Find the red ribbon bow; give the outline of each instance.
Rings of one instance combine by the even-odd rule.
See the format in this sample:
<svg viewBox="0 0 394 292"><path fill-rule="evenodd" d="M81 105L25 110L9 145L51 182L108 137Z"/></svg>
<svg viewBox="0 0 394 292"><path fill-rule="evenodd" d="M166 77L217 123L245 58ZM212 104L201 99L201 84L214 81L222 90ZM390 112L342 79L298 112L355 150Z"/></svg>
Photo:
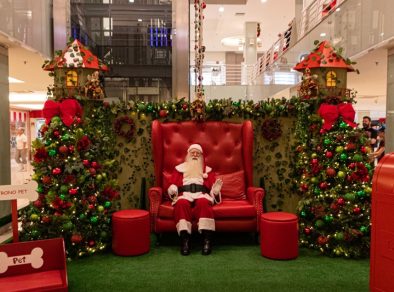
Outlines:
<svg viewBox="0 0 394 292"><path fill-rule="evenodd" d="M73 122L75 117L82 117L82 108L78 101L74 99L65 99L64 101L58 102L51 100L47 100L44 105L43 111L43 115L46 121L46 124L49 124L52 118L59 115L63 123L69 128Z"/></svg>
<svg viewBox="0 0 394 292"><path fill-rule="evenodd" d="M344 121L350 126L354 128L357 125L354 123L355 115L355 111L351 103L342 103L338 105L324 103L319 107L318 113L324 121L322 129L326 130L330 130L340 115Z"/></svg>

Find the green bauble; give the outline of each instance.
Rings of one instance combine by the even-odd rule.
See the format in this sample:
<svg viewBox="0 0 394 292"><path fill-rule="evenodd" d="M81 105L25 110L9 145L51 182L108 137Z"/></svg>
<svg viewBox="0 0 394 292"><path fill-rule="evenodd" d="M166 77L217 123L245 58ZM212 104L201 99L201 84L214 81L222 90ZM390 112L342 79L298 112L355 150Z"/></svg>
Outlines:
<svg viewBox="0 0 394 292"><path fill-rule="evenodd" d="M74 226L72 222L70 221L66 221L68 222L65 222L62 226L64 230L71 230L73 227Z"/></svg>
<svg viewBox="0 0 394 292"><path fill-rule="evenodd" d="M51 120L51 122L56 123L60 123L61 121L60 117L58 116L54 116Z"/></svg>
<svg viewBox="0 0 394 292"><path fill-rule="evenodd" d="M339 241L342 241L344 237L344 236L343 232L338 232L334 234L334 238Z"/></svg>
<svg viewBox="0 0 394 292"><path fill-rule="evenodd" d="M330 139L326 138L325 138L323 142L324 145L330 145L332 141Z"/></svg>
<svg viewBox="0 0 394 292"><path fill-rule="evenodd" d="M357 162L361 162L363 159L362 155L358 154L356 154L353 156L353 160Z"/></svg>
<svg viewBox="0 0 394 292"><path fill-rule="evenodd" d="M62 142L63 141L68 141L70 139L70 135L67 133L65 134L61 137Z"/></svg>
<svg viewBox="0 0 394 292"><path fill-rule="evenodd" d="M90 218L90 222L94 224L96 224L98 221L98 217L97 216L93 216Z"/></svg>
<svg viewBox="0 0 394 292"><path fill-rule="evenodd" d="M43 188L42 185L38 185L38 186L36 190L38 193L42 193L43 192Z"/></svg>
<svg viewBox="0 0 394 292"><path fill-rule="evenodd" d="M325 224L323 220L318 219L317 221L316 219L315 226L315 227L320 228L324 226Z"/></svg>
<svg viewBox="0 0 394 292"><path fill-rule="evenodd" d="M341 161L342 160L346 160L348 158L346 153L341 153L340 156Z"/></svg>
<svg viewBox="0 0 394 292"><path fill-rule="evenodd" d="M353 201L355 198L355 194L353 193L346 193L344 197L345 199L349 201Z"/></svg>
<svg viewBox="0 0 394 292"><path fill-rule="evenodd" d="M239 101L235 101L231 104L233 104L233 106L238 107L240 106L240 102Z"/></svg>
<svg viewBox="0 0 394 292"><path fill-rule="evenodd" d="M60 188L60 192L63 193L67 193L68 191L68 187L66 185L62 185Z"/></svg>
<svg viewBox="0 0 394 292"><path fill-rule="evenodd" d="M364 226L362 226L361 225L360 230L362 233L366 233L368 231L368 227Z"/></svg>
<svg viewBox="0 0 394 292"><path fill-rule="evenodd" d="M57 152L55 149L52 149L48 151L49 156L53 157L54 156L58 153Z"/></svg>
<svg viewBox="0 0 394 292"><path fill-rule="evenodd" d="M147 108L147 112L152 112L153 111L153 107L150 103L148 106L147 104L146 110Z"/></svg>
<svg viewBox="0 0 394 292"><path fill-rule="evenodd" d="M139 106L137 107L139 111L144 111L145 109L145 104L141 103L137 105Z"/></svg>
<svg viewBox="0 0 394 292"><path fill-rule="evenodd" d="M108 233L105 231L101 231L100 236L102 239L106 239L108 237Z"/></svg>
<svg viewBox="0 0 394 292"><path fill-rule="evenodd" d="M338 126L342 129L346 129L348 125L343 121L339 123L341 124Z"/></svg>
<svg viewBox="0 0 394 292"><path fill-rule="evenodd" d="M315 187L313 191L315 195L317 195L321 194L321 190L317 187L316 188Z"/></svg>
<svg viewBox="0 0 394 292"><path fill-rule="evenodd" d="M361 198L365 197L366 193L364 190L359 190L361 191L357 191L356 195L357 193L357 197Z"/></svg>
<svg viewBox="0 0 394 292"><path fill-rule="evenodd" d="M33 229L31 232L31 237L34 238L38 238L40 236L40 232L36 229Z"/></svg>
<svg viewBox="0 0 394 292"><path fill-rule="evenodd" d="M365 167L370 171L372 168L372 167L369 163L365 163Z"/></svg>
<svg viewBox="0 0 394 292"><path fill-rule="evenodd" d="M331 215L328 215L324 216L324 221L328 223L332 222L333 220L333 216Z"/></svg>
<svg viewBox="0 0 394 292"><path fill-rule="evenodd" d="M110 201L106 201L104 204L105 209L106 208L110 208L112 204Z"/></svg>
<svg viewBox="0 0 394 292"><path fill-rule="evenodd" d="M80 214L79 217L80 220L84 220L86 217L86 215L84 214Z"/></svg>
<svg viewBox="0 0 394 292"><path fill-rule="evenodd" d="M301 217L304 218L306 217L306 212L305 211L301 211L300 214Z"/></svg>
<svg viewBox="0 0 394 292"><path fill-rule="evenodd" d="M65 193L64 195L63 193L59 195L59 198L63 200L64 200L66 196L65 197Z"/></svg>

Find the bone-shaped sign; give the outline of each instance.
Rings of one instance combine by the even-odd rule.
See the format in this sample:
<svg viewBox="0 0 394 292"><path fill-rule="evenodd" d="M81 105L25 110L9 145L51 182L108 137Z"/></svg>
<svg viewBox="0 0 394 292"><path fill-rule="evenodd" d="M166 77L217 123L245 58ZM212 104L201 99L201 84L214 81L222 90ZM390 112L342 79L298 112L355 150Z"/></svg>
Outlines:
<svg viewBox="0 0 394 292"><path fill-rule="evenodd" d="M29 199L29 201L33 201L37 200L38 196L38 194L36 190L37 186L37 182L36 182L32 180L28 182L28 183L20 185L0 185L0 200L4 200L25 199Z"/></svg>
<svg viewBox="0 0 394 292"><path fill-rule="evenodd" d="M8 269L8 267L27 264L31 264L32 268L37 269L42 267L44 263L42 256L43 256L43 249L39 247L35 247L31 252L31 254L13 256L9 257L6 252L0 252L0 274L6 272Z"/></svg>

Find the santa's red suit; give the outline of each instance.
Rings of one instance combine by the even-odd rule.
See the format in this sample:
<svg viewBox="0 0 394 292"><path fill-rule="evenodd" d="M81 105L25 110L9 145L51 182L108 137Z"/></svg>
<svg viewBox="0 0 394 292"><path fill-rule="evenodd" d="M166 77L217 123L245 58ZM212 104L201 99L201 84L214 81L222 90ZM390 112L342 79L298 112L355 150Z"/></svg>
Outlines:
<svg viewBox="0 0 394 292"><path fill-rule="evenodd" d="M215 224L212 206L216 201L215 195L221 195L219 194L214 194L211 189L216 180L215 175L210 167L206 166L203 175L200 177L191 178L183 176L186 169L186 163L183 163L176 166L170 180L171 187L170 185L168 192L173 201L176 225L178 233L184 230L190 234L192 227L192 217L198 220L198 230L208 230L215 231ZM178 193L174 197L173 193ZM176 186L176 192L175 191L174 186Z"/></svg>

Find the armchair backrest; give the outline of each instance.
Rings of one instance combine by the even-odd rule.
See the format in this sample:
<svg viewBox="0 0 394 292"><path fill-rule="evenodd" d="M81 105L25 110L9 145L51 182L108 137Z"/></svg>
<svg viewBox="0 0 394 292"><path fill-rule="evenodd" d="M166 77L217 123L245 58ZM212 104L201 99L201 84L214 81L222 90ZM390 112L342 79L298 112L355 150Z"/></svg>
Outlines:
<svg viewBox="0 0 394 292"><path fill-rule="evenodd" d="M239 171L244 171L245 179L245 187L252 186L253 180L253 129L251 121L245 121L242 123L233 123L217 121L211 121L199 123L191 121L163 123L155 119L152 124L152 142L155 172L156 186L163 186L163 177L165 173L171 173L177 165L184 161L188 147L192 144L197 143L202 146L207 166L211 167L216 174L224 174L233 173Z"/></svg>

